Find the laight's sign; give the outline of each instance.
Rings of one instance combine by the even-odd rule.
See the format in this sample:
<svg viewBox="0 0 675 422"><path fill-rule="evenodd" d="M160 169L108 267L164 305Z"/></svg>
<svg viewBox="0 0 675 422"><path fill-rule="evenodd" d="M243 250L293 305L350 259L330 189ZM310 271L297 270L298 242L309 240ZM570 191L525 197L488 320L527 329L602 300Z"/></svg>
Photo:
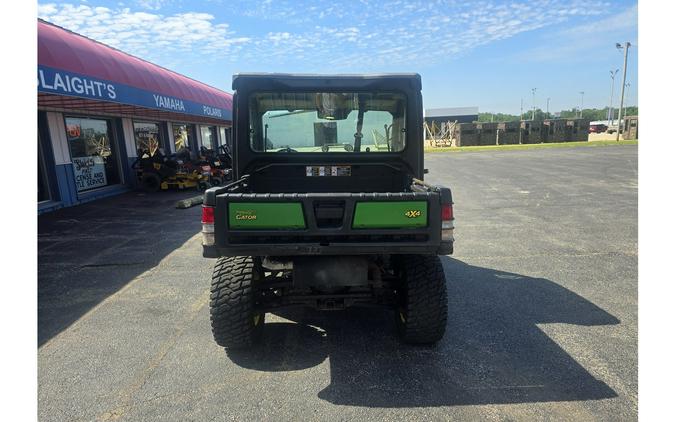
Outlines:
<svg viewBox="0 0 675 422"><path fill-rule="evenodd" d="M115 85L90 78L74 76L66 73L55 72L51 75L46 76L45 71L41 69L38 72L38 86L48 90L88 97L89 98L96 98L110 100L116 99Z"/></svg>
<svg viewBox="0 0 675 422"><path fill-rule="evenodd" d="M153 92L122 84L96 78L55 69L45 66L38 65L38 91L41 92L115 102L162 110L225 120L232 120L232 112L229 110L184 99Z"/></svg>

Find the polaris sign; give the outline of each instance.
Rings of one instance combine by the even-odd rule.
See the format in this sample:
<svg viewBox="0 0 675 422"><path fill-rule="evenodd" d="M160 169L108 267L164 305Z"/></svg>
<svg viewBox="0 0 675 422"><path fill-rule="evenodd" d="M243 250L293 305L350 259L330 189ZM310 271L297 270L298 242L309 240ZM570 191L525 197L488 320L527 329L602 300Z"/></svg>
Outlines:
<svg viewBox="0 0 675 422"><path fill-rule="evenodd" d="M232 111L184 99L149 91L123 84L65 71L59 70L45 66L38 65L38 92L85 98L96 100L132 105L148 108L225 120L232 120Z"/></svg>

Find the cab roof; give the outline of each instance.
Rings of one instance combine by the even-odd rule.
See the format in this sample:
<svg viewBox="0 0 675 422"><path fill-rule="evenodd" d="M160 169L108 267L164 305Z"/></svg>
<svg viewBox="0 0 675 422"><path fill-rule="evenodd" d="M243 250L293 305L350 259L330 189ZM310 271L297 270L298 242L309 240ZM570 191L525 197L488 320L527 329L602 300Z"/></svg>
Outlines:
<svg viewBox="0 0 675 422"><path fill-rule="evenodd" d="M387 73L365 74L312 74L290 73L252 73L237 73L233 75L232 89L237 90L245 86L256 85L274 85L278 87L297 88L322 87L338 87L343 88L352 86L356 88L365 88L373 84L383 83L389 85L403 85L417 91L421 90L421 76L417 73Z"/></svg>

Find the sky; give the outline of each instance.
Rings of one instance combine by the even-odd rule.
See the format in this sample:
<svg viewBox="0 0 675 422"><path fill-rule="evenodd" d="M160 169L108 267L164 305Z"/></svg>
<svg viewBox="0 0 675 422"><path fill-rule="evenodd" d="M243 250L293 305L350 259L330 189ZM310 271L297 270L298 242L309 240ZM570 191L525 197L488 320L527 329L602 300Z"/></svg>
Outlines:
<svg viewBox="0 0 675 422"><path fill-rule="evenodd" d="M39 0L38 17L231 93L232 73L241 72L355 73L414 72L421 74L425 108L478 106L481 112L520 113L521 98L525 111L534 106L545 110L548 98L550 112L579 107L583 98L583 108L601 108L609 105L611 85L610 71L623 68L623 53L614 44L630 42L627 73L627 105L637 104L639 43L637 38L638 8L635 1L559 0L506 1L489 0L467 1L441 0L354 0L350 1L262 0L257 1L221 0L186 1L182 0L139 0L117 1L89 0L49 1ZM620 69L615 81L614 104L618 102L622 74Z"/></svg>

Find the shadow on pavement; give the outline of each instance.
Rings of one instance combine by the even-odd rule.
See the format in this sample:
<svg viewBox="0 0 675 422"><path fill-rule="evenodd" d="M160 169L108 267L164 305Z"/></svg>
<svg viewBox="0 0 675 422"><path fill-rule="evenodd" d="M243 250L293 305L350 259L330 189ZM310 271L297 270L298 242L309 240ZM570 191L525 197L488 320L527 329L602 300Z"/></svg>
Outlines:
<svg viewBox="0 0 675 422"><path fill-rule="evenodd" d="M166 256L200 231L200 206L187 209L175 209L176 200L198 195L197 191L149 193L131 192L38 216L38 346L42 345L77 320L90 309L121 288L140 274L154 267Z"/></svg>
<svg viewBox="0 0 675 422"><path fill-rule="evenodd" d="M431 347L407 346L396 341L393 313L374 309L356 309L335 313L324 313L302 309L290 310L278 315L298 323L267 323L262 347L252 352L226 352L239 366L264 371L297 370L314 366L329 358L330 364L331 384L319 393L319 397L334 404L374 407L402 407L521 403L531 402L593 400L616 397L616 393L602 381L596 379L542 331L536 324L559 323L588 326L619 324L619 320L580 296L549 280L468 265L457 260L443 258L449 293L449 320L446 334L441 343Z"/></svg>

